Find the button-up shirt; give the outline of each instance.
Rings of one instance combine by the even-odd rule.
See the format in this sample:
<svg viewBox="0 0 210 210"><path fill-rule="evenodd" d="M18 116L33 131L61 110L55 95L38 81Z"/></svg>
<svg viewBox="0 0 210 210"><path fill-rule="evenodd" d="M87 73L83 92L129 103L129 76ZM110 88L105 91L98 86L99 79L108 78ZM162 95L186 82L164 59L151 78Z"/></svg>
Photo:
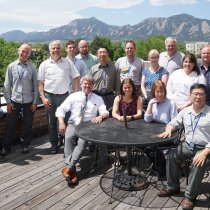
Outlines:
<svg viewBox="0 0 210 210"><path fill-rule="evenodd" d="M18 59L8 66L6 74L6 76L4 84L4 97L7 103L11 103L11 101L12 101L23 104L34 102L32 103L37 104L39 99L38 89L37 78L37 72L36 68L32 63L28 61L24 64L20 64Z"/></svg>
<svg viewBox="0 0 210 210"><path fill-rule="evenodd" d="M67 98L57 109L56 113L56 117L62 117L64 118L66 113L71 110L71 114L69 119L69 123L78 124L79 121L80 123L80 119L82 111L84 111L83 120L81 121L89 121L93 119L99 114L106 113L108 116L109 112L106 109L103 99L99 96L93 93L88 94L88 99L86 105L85 110L83 110L83 103L85 96L84 92L80 91L81 92L77 92L70 94Z"/></svg>
<svg viewBox="0 0 210 210"><path fill-rule="evenodd" d="M80 76L80 75L73 63L66 58L62 58L57 62L54 61L50 58L41 63L38 74L38 80L43 81L44 81L44 90L50 93L55 94L63 94L69 91L71 80L75 79L75 78Z"/></svg>
<svg viewBox="0 0 210 210"><path fill-rule="evenodd" d="M205 105L199 113L195 113L195 112L192 106L186 108L182 110L181 111L170 123L169 121L169 125L171 125L174 127L184 127L185 131L185 139L190 145L190 142L195 143L193 144L204 146L210 148L210 107L206 105ZM193 130L195 126L194 134L193 135Z"/></svg>

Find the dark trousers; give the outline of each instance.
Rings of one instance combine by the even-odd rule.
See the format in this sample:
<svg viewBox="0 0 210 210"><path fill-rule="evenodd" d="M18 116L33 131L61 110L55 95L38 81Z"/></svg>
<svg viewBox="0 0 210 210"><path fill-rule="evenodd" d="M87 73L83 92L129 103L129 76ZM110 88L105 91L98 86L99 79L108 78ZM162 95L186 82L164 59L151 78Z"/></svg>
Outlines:
<svg viewBox="0 0 210 210"><path fill-rule="evenodd" d="M6 130L5 131L4 138L2 143L2 147L6 149L11 149L13 141L14 134L17 121L20 119L20 115L21 116L22 126L21 135L21 144L24 148L24 146L29 146L31 141L32 132L33 118L34 114L31 109L31 107L32 103L22 104L14 102L12 102L13 104L13 110L12 112L7 114ZM22 117L21 115L21 111L22 113Z"/></svg>

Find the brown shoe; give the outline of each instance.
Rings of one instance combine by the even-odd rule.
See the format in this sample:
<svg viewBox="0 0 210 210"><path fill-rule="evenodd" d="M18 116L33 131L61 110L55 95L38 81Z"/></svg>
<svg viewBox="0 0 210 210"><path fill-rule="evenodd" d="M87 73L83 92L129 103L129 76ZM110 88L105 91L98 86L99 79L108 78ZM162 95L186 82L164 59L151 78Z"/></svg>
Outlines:
<svg viewBox="0 0 210 210"><path fill-rule="evenodd" d="M180 193L180 189L176 190L173 190L165 188L161 188L159 193L157 195L160 197L169 197L174 195L178 195Z"/></svg>
<svg viewBox="0 0 210 210"><path fill-rule="evenodd" d="M71 169L67 166L65 166L62 172L64 177L66 177L64 178L70 177L71 173Z"/></svg>
<svg viewBox="0 0 210 210"><path fill-rule="evenodd" d="M191 200L187 198L184 198L184 199L181 204L181 205L183 209L184 210L192 210L193 209L195 204L195 200Z"/></svg>

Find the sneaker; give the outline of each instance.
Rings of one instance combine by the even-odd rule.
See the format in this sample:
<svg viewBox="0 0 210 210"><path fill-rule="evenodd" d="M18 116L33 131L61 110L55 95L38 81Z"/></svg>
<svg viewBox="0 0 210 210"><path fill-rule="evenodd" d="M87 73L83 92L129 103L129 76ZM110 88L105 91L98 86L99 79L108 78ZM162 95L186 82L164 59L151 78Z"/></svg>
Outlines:
<svg viewBox="0 0 210 210"><path fill-rule="evenodd" d="M30 152L30 148L28 146L24 146L23 148L22 146L22 153L25 154L29 153Z"/></svg>
<svg viewBox="0 0 210 210"><path fill-rule="evenodd" d="M60 148L63 144L63 140L59 140L57 144L57 147Z"/></svg>
<svg viewBox="0 0 210 210"><path fill-rule="evenodd" d="M57 146L51 146L51 150L50 153L52 154L56 154L57 152Z"/></svg>

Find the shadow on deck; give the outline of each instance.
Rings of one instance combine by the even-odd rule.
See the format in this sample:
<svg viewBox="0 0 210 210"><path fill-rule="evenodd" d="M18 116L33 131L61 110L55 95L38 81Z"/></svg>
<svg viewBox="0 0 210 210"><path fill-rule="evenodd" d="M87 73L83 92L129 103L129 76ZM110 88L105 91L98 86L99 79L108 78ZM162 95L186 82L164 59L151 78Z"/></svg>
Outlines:
<svg viewBox="0 0 210 210"><path fill-rule="evenodd" d="M102 161L98 163L98 167L90 173L92 163L94 162L94 153L90 153L86 152L77 167L79 179L79 185L72 187L67 185L61 171L64 166L63 157L63 148L60 148L59 153L55 155L50 155L50 144L46 135L33 140L30 154L23 155L18 145L13 148L13 151L5 162L0 162L0 210L25 209L38 209L42 210L49 209L53 209L57 210L66 209L76 210L81 209L86 210L91 209L96 209L133 210L137 209L142 210L177 209L181 209L180 205L186 185L186 178L181 178L181 192L180 196L167 198L160 198L156 196L159 187L167 182L157 181L157 176L147 176L148 185L145 189L137 191L128 191L120 190L114 187L112 203L109 205L109 196L111 191L113 171L112 163L108 164L106 157ZM199 196L196 205L195 210L207 210L210 206L210 189L209 174L204 179L200 188L201 192Z"/></svg>

